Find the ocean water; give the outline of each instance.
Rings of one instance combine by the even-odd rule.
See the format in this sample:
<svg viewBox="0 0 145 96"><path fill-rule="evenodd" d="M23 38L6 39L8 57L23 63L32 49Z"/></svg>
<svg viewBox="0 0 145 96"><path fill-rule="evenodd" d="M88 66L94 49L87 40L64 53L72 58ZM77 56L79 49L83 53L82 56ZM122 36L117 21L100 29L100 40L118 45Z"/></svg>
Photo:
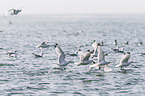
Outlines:
<svg viewBox="0 0 145 96"><path fill-rule="evenodd" d="M5 49L0 49L0 95L19 96L67 96L65 95L74 96L131 96L141 96L145 95L145 56L141 56L141 52L145 52L145 14L85 14L77 15L73 14L69 15L68 14L58 15L25 15L21 14L16 16L8 16L6 17L0 16L0 30L4 31L0 33L0 47ZM31 53L41 53L40 49L35 47L40 44L44 41L48 41L51 45L52 44L58 43L65 53L73 53L80 48L84 53L87 49L92 50L91 43L94 39L98 42L104 42L104 46L102 48L108 55L105 60L113 63L109 66L114 70L110 72L105 72L95 69L88 71L90 65L78 66L73 63L71 63L62 71L57 64L58 58L53 46L42 50L46 54L44 54L43 58L35 58ZM111 50L111 48L116 48L117 46L125 49L125 52L131 52L131 57L129 61L135 61L131 65L122 70L114 67L119 63L121 59L122 53L116 53ZM17 58L10 57L6 54L6 50L8 51L17 50ZM71 60L75 62L79 62L79 57L66 56L66 60ZM118 45L113 45L115 38L118 42ZM128 40L129 45L121 45ZM79 44L87 44L87 46L79 47ZM139 46L138 43L143 41L143 45ZM83 31L83 33L75 34L79 31ZM8 24L10 20L13 24ZM97 60L94 61L97 63Z"/></svg>

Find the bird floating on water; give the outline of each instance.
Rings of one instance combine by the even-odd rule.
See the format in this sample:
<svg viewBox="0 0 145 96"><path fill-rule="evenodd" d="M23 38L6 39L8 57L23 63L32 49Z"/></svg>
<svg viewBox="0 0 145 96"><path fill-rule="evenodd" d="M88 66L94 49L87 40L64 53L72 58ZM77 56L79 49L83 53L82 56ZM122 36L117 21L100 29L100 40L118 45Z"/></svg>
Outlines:
<svg viewBox="0 0 145 96"><path fill-rule="evenodd" d="M78 52L82 50L80 49L74 53L67 53L67 55L72 56L78 56Z"/></svg>
<svg viewBox="0 0 145 96"><path fill-rule="evenodd" d="M43 57L43 54L45 54L41 52L40 56L39 54L32 53L36 58Z"/></svg>
<svg viewBox="0 0 145 96"><path fill-rule="evenodd" d="M138 45L142 45L142 41L141 43L140 41Z"/></svg>
<svg viewBox="0 0 145 96"><path fill-rule="evenodd" d="M113 44L113 45L117 45L117 40L115 40Z"/></svg>
<svg viewBox="0 0 145 96"><path fill-rule="evenodd" d="M13 8L7 11L9 12L3 16L6 17L8 15L13 15L11 16L15 15L19 15L17 14L19 13L23 10L21 9L15 9Z"/></svg>
<svg viewBox="0 0 145 96"><path fill-rule="evenodd" d="M17 57L17 52L16 54L17 50L15 50L11 52L9 52L6 50L8 56L11 57Z"/></svg>
<svg viewBox="0 0 145 96"><path fill-rule="evenodd" d="M128 45L129 44L128 40L125 44L124 42L123 45Z"/></svg>
<svg viewBox="0 0 145 96"><path fill-rule="evenodd" d="M97 46L104 46L104 43L102 42L97 44L99 45Z"/></svg>
<svg viewBox="0 0 145 96"><path fill-rule="evenodd" d="M115 49L111 48L111 49L117 53L125 53L124 50L124 48L122 48L116 47Z"/></svg>

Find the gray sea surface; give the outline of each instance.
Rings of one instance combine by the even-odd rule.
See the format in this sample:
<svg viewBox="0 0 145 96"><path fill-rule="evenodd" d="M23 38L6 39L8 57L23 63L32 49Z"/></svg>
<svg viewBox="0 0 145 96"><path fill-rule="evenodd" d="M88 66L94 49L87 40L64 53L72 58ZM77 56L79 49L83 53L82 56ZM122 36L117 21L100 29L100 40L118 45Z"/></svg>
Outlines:
<svg viewBox="0 0 145 96"><path fill-rule="evenodd" d="M145 14L82 14L78 15L74 14L64 14L60 15L56 14L52 15L27 15L19 14L21 15L3 17L1 14L0 19L0 30L3 30L0 33L0 48L5 48L0 50L0 95L7 96L5 95L12 96L64 96L68 95L69 96L141 96L145 95L145 57L140 54L145 51ZM88 71L91 64L87 65L78 66L74 63L70 63L64 70L60 69L58 65L58 57L53 47L46 48L42 50L45 54L42 58L36 58L31 54L34 53L41 54L40 48L35 47L44 41L48 41L48 43L53 44L58 43L64 52L65 53L73 53L80 48L85 53L88 49L92 50L91 42L95 40L98 42L104 42L104 46L101 47L107 53L106 60L112 62L110 66L114 70L110 72L105 72L101 70L94 69L90 71ZM110 49L118 47L125 49L125 52L131 52L131 57L129 61L135 61L130 65L123 70L115 67L120 61L122 57L123 53L116 53ZM17 50L17 57L10 57L6 54L6 50L9 51ZM79 62L79 57L66 56L66 60L69 61L70 60L75 62ZM115 38L118 42L118 45L113 45ZM121 45L128 40L129 45ZM88 44L85 46L79 47L79 44ZM143 45L138 45L139 42L143 42ZM82 33L78 34L76 33L82 31ZM8 24L10 20L12 24ZM94 61L97 63L97 59Z"/></svg>

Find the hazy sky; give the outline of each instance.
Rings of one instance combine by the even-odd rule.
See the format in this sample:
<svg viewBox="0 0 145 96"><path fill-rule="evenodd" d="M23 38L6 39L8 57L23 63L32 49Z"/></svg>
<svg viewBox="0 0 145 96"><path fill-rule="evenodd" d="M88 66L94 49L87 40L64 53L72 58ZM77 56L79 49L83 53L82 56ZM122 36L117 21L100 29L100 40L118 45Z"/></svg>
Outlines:
<svg viewBox="0 0 145 96"><path fill-rule="evenodd" d="M8 9L13 8L22 8L23 6L23 14L30 14L28 13L36 14L40 14L57 13L108 13L106 14L111 13L145 13L145 0L0 0L0 14L2 14L6 13Z"/></svg>

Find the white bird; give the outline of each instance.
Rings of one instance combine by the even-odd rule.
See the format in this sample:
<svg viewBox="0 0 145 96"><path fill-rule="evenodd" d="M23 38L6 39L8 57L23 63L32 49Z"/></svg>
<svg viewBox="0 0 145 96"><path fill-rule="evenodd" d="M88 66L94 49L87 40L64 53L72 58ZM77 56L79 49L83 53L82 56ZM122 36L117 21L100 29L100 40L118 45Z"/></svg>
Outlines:
<svg viewBox="0 0 145 96"><path fill-rule="evenodd" d="M43 54L42 51L40 55L38 54L32 53L36 58L41 57L43 57L44 52Z"/></svg>
<svg viewBox="0 0 145 96"><path fill-rule="evenodd" d="M104 43L102 42L97 44L99 45L97 46L104 46Z"/></svg>
<svg viewBox="0 0 145 96"><path fill-rule="evenodd" d="M120 64L119 64L114 67L119 67L124 68L122 67L128 66L132 63L134 62L130 61L132 62L128 62L129 58L130 60L130 52L128 52L124 55L123 56L123 57L121 61L120 60Z"/></svg>
<svg viewBox="0 0 145 96"><path fill-rule="evenodd" d="M78 53L80 57L80 61L77 63L75 63L79 66L80 65L86 65L92 62L95 62L93 60L89 60L91 53L90 55L90 50L86 50L88 51L84 54L82 51L79 51Z"/></svg>
<svg viewBox="0 0 145 96"><path fill-rule="evenodd" d="M39 45L38 45L35 47L42 48L46 48L52 46L53 46L55 45L47 44L47 41L45 41L43 42Z"/></svg>
<svg viewBox="0 0 145 96"><path fill-rule="evenodd" d="M123 45L128 45L129 44L128 40L125 44L124 42Z"/></svg>
<svg viewBox="0 0 145 96"><path fill-rule="evenodd" d="M141 53L141 55L145 55L145 53Z"/></svg>
<svg viewBox="0 0 145 96"><path fill-rule="evenodd" d="M113 44L113 45L117 45L117 40L115 40Z"/></svg>
<svg viewBox="0 0 145 96"><path fill-rule="evenodd" d="M112 50L116 52L117 51L119 51L119 47L114 48L116 49L111 48Z"/></svg>
<svg viewBox="0 0 145 96"><path fill-rule="evenodd" d="M65 61L65 55L61 48L60 48L58 44L56 44L55 47L56 52L58 55L58 62L59 66L65 66L69 64L70 63L74 63L71 61Z"/></svg>
<svg viewBox="0 0 145 96"><path fill-rule="evenodd" d="M93 54L91 54L92 58L95 57L97 57L98 53L97 51L98 47L98 45L96 41L94 40L93 44L92 42L92 48L93 46L94 50Z"/></svg>
<svg viewBox="0 0 145 96"><path fill-rule="evenodd" d="M6 50L8 56L11 57L17 57L17 52L16 54L17 51L16 50L11 52L9 52Z"/></svg>
<svg viewBox="0 0 145 96"><path fill-rule="evenodd" d="M104 50L103 52L100 46L98 48L98 62L99 63L88 66L91 68L95 67L98 68L98 66L100 70L101 66L105 66L104 69L104 71L111 71L113 70L109 67L108 66L109 63L112 63L110 62L105 61L105 57Z"/></svg>
<svg viewBox="0 0 145 96"><path fill-rule="evenodd" d="M124 50L124 48L122 48L116 47L115 49L111 48L111 49L117 53L125 53Z"/></svg>
<svg viewBox="0 0 145 96"><path fill-rule="evenodd" d="M140 41L138 45L142 45L142 41L141 43Z"/></svg>
<svg viewBox="0 0 145 96"><path fill-rule="evenodd" d="M67 55L72 56L78 56L78 52L82 50L80 49L74 53L67 53Z"/></svg>

